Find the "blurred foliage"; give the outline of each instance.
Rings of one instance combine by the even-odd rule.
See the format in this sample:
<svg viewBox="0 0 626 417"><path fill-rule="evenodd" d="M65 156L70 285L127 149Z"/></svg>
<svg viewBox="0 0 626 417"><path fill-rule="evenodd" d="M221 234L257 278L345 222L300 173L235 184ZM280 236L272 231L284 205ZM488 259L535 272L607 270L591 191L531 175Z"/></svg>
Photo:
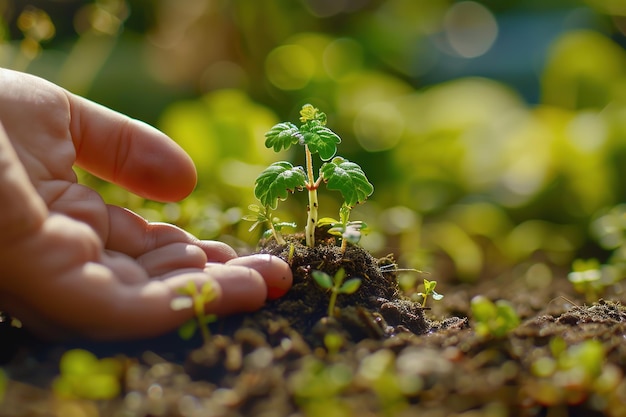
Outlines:
<svg viewBox="0 0 626 417"><path fill-rule="evenodd" d="M0 0L0 65L41 75L75 92L161 128L191 154L200 173L197 192L179 204L151 203L80 172L81 180L99 189L108 202L124 205L151 219L174 222L203 238L221 238L242 251L253 248L258 236L247 232L249 225L239 221L253 198L254 177L276 157L263 147L263 133L279 120L293 120L304 102L323 108L343 141L343 153L362 167L375 187L374 196L353 215L365 220L373 231L361 243L377 254L394 252L403 266L428 270L448 261L454 267L446 276L442 268L437 279L455 278L471 281L486 273L497 274L527 259L568 267L576 256L607 258L610 253L592 238L592 222L626 198L626 7L622 0L515 0L511 1L393 0L277 0L269 3L240 0ZM295 195L277 214L282 220L304 222L295 206L307 203ZM339 201L322 201L331 214L338 211ZM300 161L295 149L289 158Z"/></svg>

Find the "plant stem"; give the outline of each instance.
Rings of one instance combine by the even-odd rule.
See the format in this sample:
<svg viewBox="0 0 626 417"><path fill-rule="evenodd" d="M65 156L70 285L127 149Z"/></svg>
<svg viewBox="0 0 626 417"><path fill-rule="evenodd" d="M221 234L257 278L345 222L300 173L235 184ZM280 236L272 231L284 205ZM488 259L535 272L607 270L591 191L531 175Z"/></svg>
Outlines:
<svg viewBox="0 0 626 417"><path fill-rule="evenodd" d="M211 337L207 325L204 320L199 318L197 318L198 326L200 329L204 345L208 345L209 342Z"/></svg>
<svg viewBox="0 0 626 417"><path fill-rule="evenodd" d="M305 145L306 163L308 179L308 183L307 185L309 201L307 221L305 228L306 241L307 247L313 247L315 243L315 230L317 222L318 212L318 202L317 191L318 185L314 179L312 157L311 153L307 145Z"/></svg>
<svg viewBox="0 0 626 417"><path fill-rule="evenodd" d="M267 221L269 222L268 223L271 231L278 244L282 245L286 244L286 242L284 238L282 236L276 229L271 219Z"/></svg>
<svg viewBox="0 0 626 417"><path fill-rule="evenodd" d="M342 237L341 247L340 248L341 254L345 254L347 247L348 240L344 237Z"/></svg>
<svg viewBox="0 0 626 417"><path fill-rule="evenodd" d="M334 317L334 312L336 300L338 294L338 290L335 286L332 289L330 300L329 299L328 314L327 312L328 317Z"/></svg>

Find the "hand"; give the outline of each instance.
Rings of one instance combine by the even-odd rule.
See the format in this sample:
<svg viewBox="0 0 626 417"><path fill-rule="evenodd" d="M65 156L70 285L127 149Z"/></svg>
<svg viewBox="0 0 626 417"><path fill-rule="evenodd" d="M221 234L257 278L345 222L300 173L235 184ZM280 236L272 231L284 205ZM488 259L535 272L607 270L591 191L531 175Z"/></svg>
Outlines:
<svg viewBox="0 0 626 417"><path fill-rule="evenodd" d="M193 316L192 309L173 311L169 302L178 295L175 290L191 280L199 286L208 280L213 282L217 296L207 307L207 312L221 315L255 310L262 306L268 294L283 295L291 285L292 276L288 265L277 258L262 254L238 258L234 250L221 242L201 241L173 225L151 223L123 208L107 205L95 191L79 184L72 168L75 164L103 179L116 183L141 196L159 201L177 201L188 195L196 185L196 174L191 158L169 138L155 129L77 96L40 78L0 68L0 309L20 319L25 326L43 337L65 337L79 335L99 339L122 339L154 336L174 329Z"/></svg>

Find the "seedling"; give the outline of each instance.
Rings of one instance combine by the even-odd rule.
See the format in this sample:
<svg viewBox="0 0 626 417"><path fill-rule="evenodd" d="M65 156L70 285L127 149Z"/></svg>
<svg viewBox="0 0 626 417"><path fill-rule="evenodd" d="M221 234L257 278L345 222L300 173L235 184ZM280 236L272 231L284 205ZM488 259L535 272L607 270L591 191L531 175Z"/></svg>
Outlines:
<svg viewBox="0 0 626 417"><path fill-rule="evenodd" d="M572 284L576 292L584 294L587 302L592 302L597 301L604 290L604 284L602 281L602 272L600 264L596 259L583 260L581 259L576 259L573 263L572 267L573 271L568 274L568 279Z"/></svg>
<svg viewBox="0 0 626 417"><path fill-rule="evenodd" d="M216 295L212 282L204 283L199 292L194 282L189 281L186 286L178 288L177 292L183 296L172 299L171 306L172 310L181 310L192 307L194 311L195 317L184 323L178 330L180 337L185 340L191 339L199 327L205 345L209 342L210 336L208 325L216 320L216 315L207 315L205 312L205 306L215 299Z"/></svg>
<svg viewBox="0 0 626 417"><path fill-rule="evenodd" d="M282 222L276 217L271 217L271 211L269 207L261 207L255 204L252 204L247 207L253 213L244 216L242 220L252 221L255 223L247 230L250 232L254 230L258 226L263 223L268 224L268 230L263 235L263 239L273 235L276 240L281 245L286 243L280 231L285 227L295 228L297 223L289 222Z"/></svg>
<svg viewBox="0 0 626 417"><path fill-rule="evenodd" d="M433 300L440 301L444 296L436 292L435 288L438 282L434 280L430 281L424 278L424 291L417 294L422 297L422 301L421 305L423 309L426 305L427 300L429 296L432 296Z"/></svg>
<svg viewBox="0 0 626 417"><path fill-rule="evenodd" d="M349 221L349 217L351 212L351 207L343 204L340 210L340 220L326 217L318 220L318 227L328 226L329 228L328 232L329 234L341 237L342 241L341 248L341 252L344 254L348 243L356 244L360 241L362 234L364 234L368 231L367 224L361 221Z"/></svg>
<svg viewBox="0 0 626 417"><path fill-rule="evenodd" d="M298 144L304 147L306 171L302 166L293 166L290 162L282 161L273 163L260 174L256 180L254 191L256 197L264 208L258 212L259 216L253 219L249 216L247 220L266 222L272 226L269 213L277 208L278 201L284 201L290 193L306 189L308 193L308 212L305 233L307 247L313 247L315 243L315 229L318 223L318 199L317 190L323 181L329 190L339 191L344 199L344 205L349 208L365 201L373 192L373 186L367 179L362 169L356 164L336 155L338 145L341 141L340 137L326 126L327 116L309 103L301 108L300 126L287 122L276 124L265 134L265 146L277 152L288 149L293 145ZM313 165L313 154L317 154L323 162L316 179Z"/></svg>
<svg viewBox="0 0 626 417"><path fill-rule="evenodd" d="M486 297L481 295L477 295L471 299L471 309L475 322L475 327L476 333L484 337L489 336L497 338L503 337L519 325L520 319L512 305L507 300L499 300L494 303Z"/></svg>
<svg viewBox="0 0 626 417"><path fill-rule="evenodd" d="M323 288L331 291L331 295L328 308L328 317L335 317L335 305L338 294L351 294L357 291L361 284L361 279L355 277L344 282L345 276L345 268L340 268L335 274L333 278L325 272L317 270L312 271L312 276L318 285Z"/></svg>
<svg viewBox="0 0 626 417"><path fill-rule="evenodd" d="M68 399L106 400L116 398L120 393L121 389L124 364L120 359L112 358L99 359L91 352L81 349L72 349L65 352L61 358L59 366L60 375L56 377L52 384L52 388L57 397Z"/></svg>

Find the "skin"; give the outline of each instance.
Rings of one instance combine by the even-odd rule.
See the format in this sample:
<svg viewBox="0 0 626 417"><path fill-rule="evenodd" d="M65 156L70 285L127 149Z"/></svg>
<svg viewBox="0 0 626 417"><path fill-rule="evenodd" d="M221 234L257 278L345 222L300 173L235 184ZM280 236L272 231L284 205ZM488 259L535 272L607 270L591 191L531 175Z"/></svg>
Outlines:
<svg viewBox="0 0 626 417"><path fill-rule="evenodd" d="M288 265L279 259L268 255L238 256L232 248L222 242L202 241L173 225L148 222L130 210L105 204L98 193L78 183L72 167L76 165L103 179L117 184L143 197L164 202L177 201L187 196L196 186L196 172L190 157L169 138L154 128L84 99L40 78L0 68L0 309L20 319L25 327L41 337L58 339L77 336L105 340L151 337L174 329L193 316L192 308L175 311L170 306L170 301L178 295L175 290L191 280L199 286L208 281L213 283L217 298L205 308L207 313L222 315L252 311L261 307L269 296L273 298L283 294L291 287L292 277Z"/></svg>

